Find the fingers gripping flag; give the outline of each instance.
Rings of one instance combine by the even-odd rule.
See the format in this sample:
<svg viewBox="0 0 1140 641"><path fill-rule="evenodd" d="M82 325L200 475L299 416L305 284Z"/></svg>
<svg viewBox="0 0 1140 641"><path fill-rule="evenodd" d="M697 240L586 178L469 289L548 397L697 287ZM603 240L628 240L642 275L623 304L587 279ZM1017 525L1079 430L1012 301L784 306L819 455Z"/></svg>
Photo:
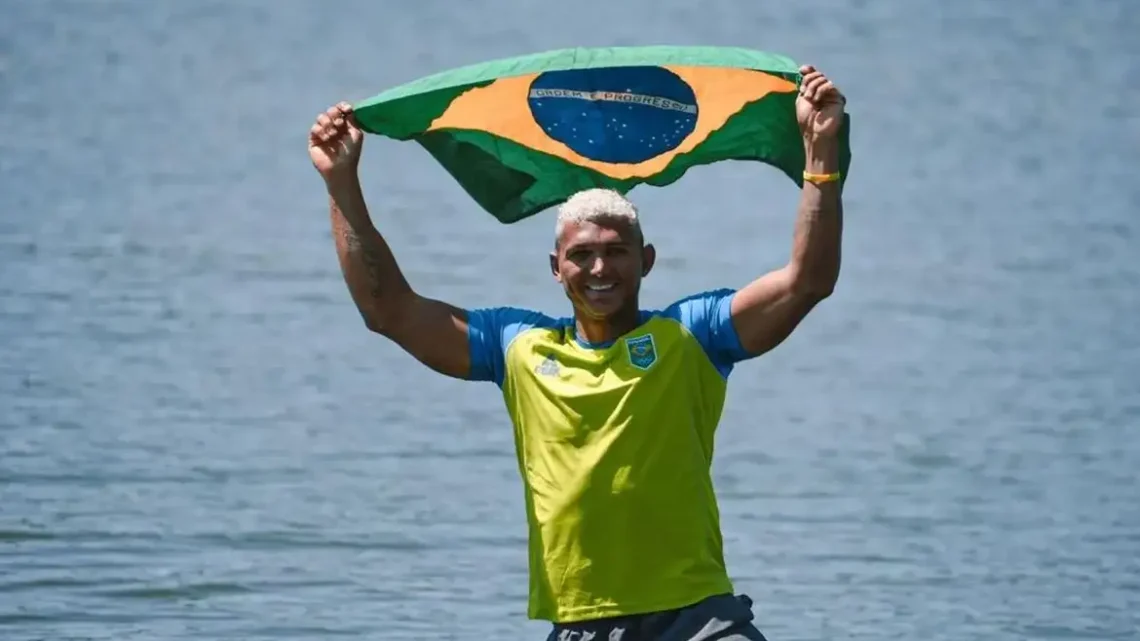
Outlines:
<svg viewBox="0 0 1140 641"><path fill-rule="evenodd" d="M561 202L580 189L605 186L625 193L639 184L665 186L681 178L690 167L728 160L752 160L772 165L801 185L805 151L794 112L799 79L798 66L786 57L744 49L704 47L631 47L561 50L479 64L432 75L392 89L354 105L357 120L364 131L400 140L414 140L424 147L481 207L504 223L516 222ZM840 137L840 166L845 178L850 158L848 143L849 120L845 117Z"/></svg>

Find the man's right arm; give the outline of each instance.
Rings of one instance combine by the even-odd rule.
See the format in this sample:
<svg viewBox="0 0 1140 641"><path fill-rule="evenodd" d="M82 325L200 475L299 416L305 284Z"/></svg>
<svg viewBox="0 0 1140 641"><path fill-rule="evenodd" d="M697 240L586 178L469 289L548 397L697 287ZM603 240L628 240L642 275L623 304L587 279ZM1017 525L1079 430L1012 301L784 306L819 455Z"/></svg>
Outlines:
<svg viewBox="0 0 1140 641"><path fill-rule="evenodd" d="M356 174L343 179L328 181L330 218L340 267L352 298L368 329L390 339L419 361L439 373L458 378L468 378L471 371L466 311L444 302L421 296L412 289L401 271L392 251L371 220Z"/></svg>
<svg viewBox="0 0 1140 641"><path fill-rule="evenodd" d="M408 284L386 242L373 223L364 199L357 171L365 133L355 124L351 104L340 103L319 114L309 133L308 146L311 160L327 186L332 229L341 270L353 300L369 329L392 340L416 359L438 372L457 378L470 378L472 371L466 312L449 304L420 296Z"/></svg>

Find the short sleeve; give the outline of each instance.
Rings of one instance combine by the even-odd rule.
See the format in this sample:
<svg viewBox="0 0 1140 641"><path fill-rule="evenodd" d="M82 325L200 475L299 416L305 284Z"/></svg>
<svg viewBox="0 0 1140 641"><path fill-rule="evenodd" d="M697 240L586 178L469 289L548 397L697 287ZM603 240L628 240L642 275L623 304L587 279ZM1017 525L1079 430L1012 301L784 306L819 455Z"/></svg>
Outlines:
<svg viewBox="0 0 1140 641"><path fill-rule="evenodd" d="M533 311L511 307L474 308L467 311L468 341L470 360L470 369L467 379L475 381L489 381L501 386L505 375L505 358L506 352L514 338L522 332L534 327L543 326L550 322L545 315Z"/></svg>
<svg viewBox="0 0 1140 641"><path fill-rule="evenodd" d="M736 292L731 289L718 289L690 296L675 303L665 310L665 315L679 321L699 342L713 364L723 375L727 376L735 363L748 359L752 356L742 347L731 316L731 301Z"/></svg>

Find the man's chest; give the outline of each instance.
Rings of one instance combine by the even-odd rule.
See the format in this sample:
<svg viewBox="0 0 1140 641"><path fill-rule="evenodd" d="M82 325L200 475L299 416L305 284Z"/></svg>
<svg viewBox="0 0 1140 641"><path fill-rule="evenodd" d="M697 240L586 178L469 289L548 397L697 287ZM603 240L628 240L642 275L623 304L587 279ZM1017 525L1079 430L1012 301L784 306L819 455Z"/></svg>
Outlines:
<svg viewBox="0 0 1140 641"><path fill-rule="evenodd" d="M673 341L650 332L643 332L624 337L605 347L587 348L572 342L536 341L525 346L514 355L513 373L518 383L547 391L559 396L605 395L614 392L626 393L661 382L659 374L670 369L678 358L685 358Z"/></svg>
<svg viewBox="0 0 1140 641"><path fill-rule="evenodd" d="M690 414L687 409L700 395L701 378L694 359L702 356L698 350L666 333L634 332L603 348L588 349L573 343L553 341L536 341L522 346L512 355L505 392L516 422L532 434L551 432L560 436L589 432L632 423L659 423L672 414Z"/></svg>

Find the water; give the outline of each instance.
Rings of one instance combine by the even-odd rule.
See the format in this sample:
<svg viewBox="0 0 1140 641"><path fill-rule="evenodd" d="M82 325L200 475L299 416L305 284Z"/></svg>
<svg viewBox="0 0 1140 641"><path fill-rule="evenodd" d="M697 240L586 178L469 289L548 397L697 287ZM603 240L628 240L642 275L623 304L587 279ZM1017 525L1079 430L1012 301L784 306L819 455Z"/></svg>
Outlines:
<svg viewBox="0 0 1140 641"><path fill-rule="evenodd" d="M731 570L740 590L755 598L759 626L773 639L1140 639L1140 317L1136 167L1140 164L1140 10L1128 0L1035 2L1032 12L990 2L736 4L467 2L366 3L3 2L0 46L0 637L7 639L538 639L547 626L525 620L525 526L509 427L494 388L442 379L365 331L339 278L320 184L305 154L304 137L314 115L336 100L361 98L418 75L485 59L565 46L656 43L741 45L778 51L821 66L847 90L855 123L843 276L837 293L781 349L734 372L715 463ZM461 305L520 304L563 313L565 305L545 266L552 224L548 215L507 227L480 213L420 148L369 138L362 170L373 209L410 279L425 291ZM662 259L645 286L646 305L659 306L699 288L740 284L786 259L796 196L790 182L759 166L736 164L699 169L673 188L634 191Z"/></svg>

